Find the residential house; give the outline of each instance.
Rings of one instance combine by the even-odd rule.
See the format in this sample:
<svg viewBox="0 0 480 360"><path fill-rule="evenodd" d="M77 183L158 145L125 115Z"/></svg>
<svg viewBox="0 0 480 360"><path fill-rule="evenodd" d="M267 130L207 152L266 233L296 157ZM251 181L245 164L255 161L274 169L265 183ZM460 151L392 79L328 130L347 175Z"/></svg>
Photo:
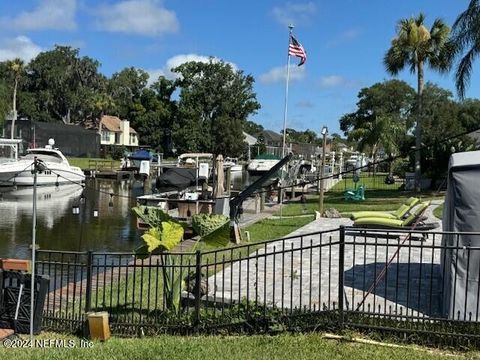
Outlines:
<svg viewBox="0 0 480 360"><path fill-rule="evenodd" d="M137 132L132 128L131 128L128 120L121 120L118 116L103 115L99 125L99 132L101 136L101 147L120 146L127 147L130 151L139 146L139 141Z"/></svg>

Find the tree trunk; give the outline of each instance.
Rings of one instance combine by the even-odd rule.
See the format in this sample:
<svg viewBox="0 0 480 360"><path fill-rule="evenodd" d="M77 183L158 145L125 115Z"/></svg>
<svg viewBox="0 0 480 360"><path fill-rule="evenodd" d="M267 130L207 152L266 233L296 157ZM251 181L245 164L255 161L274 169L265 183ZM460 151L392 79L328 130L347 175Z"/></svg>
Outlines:
<svg viewBox="0 0 480 360"><path fill-rule="evenodd" d="M420 193L421 187L421 154L420 147L421 149L422 125L423 108L422 106L424 83L424 65L423 61L419 61L417 66L418 68L417 100L417 120L415 134L415 149L416 147L415 156L415 191Z"/></svg>
<svg viewBox="0 0 480 360"><path fill-rule="evenodd" d="M15 82L13 92L13 114L11 128L11 139L14 139L15 129L15 122L17 118L17 112L16 101L17 95L18 79L19 78L15 77Z"/></svg>

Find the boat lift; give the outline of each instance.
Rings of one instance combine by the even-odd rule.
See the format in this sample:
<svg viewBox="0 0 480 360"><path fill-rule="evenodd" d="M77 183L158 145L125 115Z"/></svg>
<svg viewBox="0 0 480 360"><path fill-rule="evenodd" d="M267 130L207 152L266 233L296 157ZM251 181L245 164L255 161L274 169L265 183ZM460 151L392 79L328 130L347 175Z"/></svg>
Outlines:
<svg viewBox="0 0 480 360"><path fill-rule="evenodd" d="M231 198L229 202L230 212L229 210L230 220L230 233L231 239L237 243L239 242L240 236L237 219L239 214L239 209L244 200L245 200L257 190L267 181L278 171L293 158L293 154L290 153L282 159L263 175L253 183L246 188L237 195Z"/></svg>
<svg viewBox="0 0 480 360"><path fill-rule="evenodd" d="M20 145L22 143L22 139L12 139L0 138L0 163L4 161L5 160L9 161L12 160L18 160L19 150L19 143ZM10 148L10 153L7 157L4 153L6 152L2 148Z"/></svg>

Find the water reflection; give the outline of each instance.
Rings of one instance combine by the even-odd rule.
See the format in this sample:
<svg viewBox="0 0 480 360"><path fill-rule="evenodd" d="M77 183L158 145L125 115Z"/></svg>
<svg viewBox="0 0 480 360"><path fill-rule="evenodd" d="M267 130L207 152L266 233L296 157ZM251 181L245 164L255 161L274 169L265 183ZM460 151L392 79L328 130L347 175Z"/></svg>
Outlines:
<svg viewBox="0 0 480 360"><path fill-rule="evenodd" d="M119 251L132 251L137 244L140 235L135 226L135 219L131 214L131 208L136 202L135 197L141 195L143 191L141 184L125 181L121 182L93 179L87 181L84 188L74 185L62 185L58 188L52 187L38 187L37 202L37 242L41 249L68 250ZM33 188L27 188L14 191L3 192L0 202L0 257L13 257L28 258L30 254L29 246L31 241L32 221L32 204ZM79 206L79 214L72 214L72 206ZM98 217L94 217L94 210L98 210ZM80 201L82 192L84 196L84 201ZM110 201L113 206L109 206Z"/></svg>
<svg viewBox="0 0 480 360"><path fill-rule="evenodd" d="M87 179L85 189L74 185L62 185L58 188L52 187L38 187L37 206L37 242L41 249L84 251L90 250L99 252L104 251L132 251L140 242L140 233L136 228L136 219L130 210L136 203L136 197L143 194L143 186L140 182L93 179ZM10 257L29 258L32 233L32 205L33 188L27 188L14 191L0 190L0 258ZM249 176L247 172L232 173L232 190L240 190L258 178ZM72 206L79 206L79 214L72 214ZM85 199L80 202L82 191ZM98 217L94 216L94 211L98 211ZM112 192L115 196L111 197Z"/></svg>

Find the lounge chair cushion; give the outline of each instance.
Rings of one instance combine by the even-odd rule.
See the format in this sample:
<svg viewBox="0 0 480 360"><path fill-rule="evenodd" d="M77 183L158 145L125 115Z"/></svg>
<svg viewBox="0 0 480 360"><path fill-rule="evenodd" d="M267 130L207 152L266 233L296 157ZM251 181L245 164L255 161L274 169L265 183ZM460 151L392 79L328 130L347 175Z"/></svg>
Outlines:
<svg viewBox="0 0 480 360"><path fill-rule="evenodd" d="M378 211L364 211L356 212L352 213L350 217L352 220L356 220L362 218L376 217L381 218L401 220L407 213L409 211L419 202L419 198L411 197L394 212Z"/></svg>
<svg viewBox="0 0 480 360"><path fill-rule="evenodd" d="M403 228L411 226L415 221L425 210L430 204L430 202L422 202L405 220L384 218L380 217L370 217L360 218L354 222L354 226L376 226L396 228Z"/></svg>

